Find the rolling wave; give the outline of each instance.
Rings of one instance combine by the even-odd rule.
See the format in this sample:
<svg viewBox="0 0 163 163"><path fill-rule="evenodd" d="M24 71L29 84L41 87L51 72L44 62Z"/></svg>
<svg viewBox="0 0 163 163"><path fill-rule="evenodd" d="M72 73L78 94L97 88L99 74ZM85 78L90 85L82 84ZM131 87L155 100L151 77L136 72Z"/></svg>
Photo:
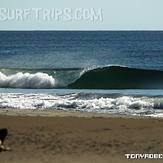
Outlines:
<svg viewBox="0 0 163 163"><path fill-rule="evenodd" d="M68 88L87 89L162 89L163 87L163 71L142 69L133 68L118 66L110 66L106 67L101 67L93 69L86 71L74 82L68 85Z"/></svg>
<svg viewBox="0 0 163 163"><path fill-rule="evenodd" d="M66 68L46 69L37 69L33 68L29 69L23 68L0 68L0 87L3 87L8 88L6 87L13 88L36 88L34 89L41 88L65 88L66 86L74 81L80 77L80 72L84 69L78 68Z"/></svg>
<svg viewBox="0 0 163 163"><path fill-rule="evenodd" d="M49 74L39 72L34 74L26 73L19 72L15 74L9 75L3 74L5 73L0 72L0 87L19 88L54 88L56 83L54 78L53 77L48 75Z"/></svg>
<svg viewBox="0 0 163 163"><path fill-rule="evenodd" d="M119 66L113 65L115 66L100 67L84 69L27 69L29 70L23 69L0 69L0 87L13 88L31 88L35 89L40 88L60 88L83 89L163 89L163 71L155 70L143 69L131 68L123 66Z"/></svg>

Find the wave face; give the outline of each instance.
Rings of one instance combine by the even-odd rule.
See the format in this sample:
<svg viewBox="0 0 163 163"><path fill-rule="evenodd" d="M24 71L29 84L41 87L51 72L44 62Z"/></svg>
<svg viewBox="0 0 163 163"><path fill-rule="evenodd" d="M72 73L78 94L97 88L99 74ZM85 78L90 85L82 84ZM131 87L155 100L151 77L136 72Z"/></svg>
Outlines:
<svg viewBox="0 0 163 163"><path fill-rule="evenodd" d="M132 68L117 66L111 66L109 67L103 67L90 70L86 71L74 82L68 85L68 88L89 89L162 89L163 87L163 71L155 70L149 70Z"/></svg>
<svg viewBox="0 0 163 163"><path fill-rule="evenodd" d="M140 97L130 96L123 96L125 95L119 96L103 95L93 94L89 94L75 93L63 95L51 94L34 94L12 93L0 93L0 108L5 109L5 108L10 109L50 109L55 110L74 111L87 112L106 113L119 115L138 116L154 116L163 117L163 97L150 97L144 96Z"/></svg>
<svg viewBox="0 0 163 163"><path fill-rule="evenodd" d="M5 73L0 72L0 87L21 88L54 88L55 86L55 79L51 76L45 73L34 73L36 74L24 73L20 72L15 74L9 75L3 74Z"/></svg>

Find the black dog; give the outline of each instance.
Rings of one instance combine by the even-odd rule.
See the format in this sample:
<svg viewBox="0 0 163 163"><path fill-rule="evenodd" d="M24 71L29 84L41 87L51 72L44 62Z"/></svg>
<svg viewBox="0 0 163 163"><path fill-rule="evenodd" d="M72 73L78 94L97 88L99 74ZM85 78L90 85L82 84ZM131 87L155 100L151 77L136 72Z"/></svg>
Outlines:
<svg viewBox="0 0 163 163"><path fill-rule="evenodd" d="M2 145L5 139L8 134L8 130L5 128L1 129L0 130L0 139Z"/></svg>
<svg viewBox="0 0 163 163"><path fill-rule="evenodd" d="M8 135L8 130L5 128L1 129L0 130L0 152L4 151L8 151L11 149L9 147L5 147L3 144L7 135Z"/></svg>

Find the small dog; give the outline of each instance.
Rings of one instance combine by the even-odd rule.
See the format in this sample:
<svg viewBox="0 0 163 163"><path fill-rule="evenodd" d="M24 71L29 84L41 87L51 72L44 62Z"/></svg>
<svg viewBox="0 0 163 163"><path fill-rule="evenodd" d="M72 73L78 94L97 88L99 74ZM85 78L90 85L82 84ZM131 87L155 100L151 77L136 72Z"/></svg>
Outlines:
<svg viewBox="0 0 163 163"><path fill-rule="evenodd" d="M0 130L0 151L7 151L11 149L9 147L5 147L3 144L7 135L8 135L8 130L5 128L1 129Z"/></svg>

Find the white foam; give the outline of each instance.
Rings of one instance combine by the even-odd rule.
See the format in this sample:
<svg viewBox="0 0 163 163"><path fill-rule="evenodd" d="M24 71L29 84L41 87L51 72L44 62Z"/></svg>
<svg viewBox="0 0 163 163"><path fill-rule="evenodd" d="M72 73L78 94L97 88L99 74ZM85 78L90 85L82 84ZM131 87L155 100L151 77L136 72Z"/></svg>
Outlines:
<svg viewBox="0 0 163 163"><path fill-rule="evenodd" d="M156 101L156 99L154 98L142 97L136 97L126 96L114 98L109 97L105 98L101 97L102 98L90 98L86 99L78 98L78 94L73 94L61 96L57 95L39 94L19 94L5 93L1 93L0 96L0 108L5 108L16 109L14 108L23 109L48 109L72 111L93 112L104 113L134 115L155 116L159 113L163 115L163 113L159 100L163 101L163 98L161 98ZM155 104L157 104L157 108L155 108Z"/></svg>
<svg viewBox="0 0 163 163"><path fill-rule="evenodd" d="M49 74L39 72L34 74L27 73L23 73L21 72L11 75L5 75L4 73L0 72L0 87L4 87L17 88L53 88L55 85L55 79L51 76L47 75Z"/></svg>

